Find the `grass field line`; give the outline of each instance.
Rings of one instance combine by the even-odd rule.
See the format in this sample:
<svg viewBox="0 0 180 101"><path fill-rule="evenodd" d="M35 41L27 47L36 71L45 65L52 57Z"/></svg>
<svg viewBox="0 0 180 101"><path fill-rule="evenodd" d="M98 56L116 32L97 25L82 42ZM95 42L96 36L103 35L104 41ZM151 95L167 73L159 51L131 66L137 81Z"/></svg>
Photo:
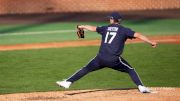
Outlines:
<svg viewBox="0 0 180 101"><path fill-rule="evenodd" d="M74 32L77 30L55 30L53 31L38 31L34 32L36 31L32 32L20 32L6 33L0 33L0 36L13 35L32 35L37 34L35 35L40 34L46 34L59 33L65 33Z"/></svg>

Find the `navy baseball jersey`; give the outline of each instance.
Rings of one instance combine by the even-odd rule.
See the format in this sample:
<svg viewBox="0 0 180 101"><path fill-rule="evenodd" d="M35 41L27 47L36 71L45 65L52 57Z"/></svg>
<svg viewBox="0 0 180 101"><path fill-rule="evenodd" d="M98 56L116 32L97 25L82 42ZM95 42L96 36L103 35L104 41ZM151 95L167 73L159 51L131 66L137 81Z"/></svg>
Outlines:
<svg viewBox="0 0 180 101"><path fill-rule="evenodd" d="M126 28L118 24L111 24L111 25L99 27L96 28L96 31L102 35L102 40L99 52L96 57L93 58L87 65L82 68L77 72L67 79L67 81L74 82L78 80L87 74L93 71L95 71L106 67L119 71L123 72L128 73L134 82L137 86L142 85L143 85L138 75L132 67L132 66L128 65L130 64L120 56L122 54L125 42L128 38L130 39L134 38L134 34L135 32L128 28Z"/></svg>
<svg viewBox="0 0 180 101"><path fill-rule="evenodd" d="M131 39L134 38L134 34L135 32L128 28L126 28L118 24L112 24L107 26L97 27L96 30L97 32L102 35L102 39L101 44L99 51L99 52L98 56L99 55L102 57L107 59L108 58L110 59L114 57L118 57L122 54L124 47L125 42L127 39Z"/></svg>

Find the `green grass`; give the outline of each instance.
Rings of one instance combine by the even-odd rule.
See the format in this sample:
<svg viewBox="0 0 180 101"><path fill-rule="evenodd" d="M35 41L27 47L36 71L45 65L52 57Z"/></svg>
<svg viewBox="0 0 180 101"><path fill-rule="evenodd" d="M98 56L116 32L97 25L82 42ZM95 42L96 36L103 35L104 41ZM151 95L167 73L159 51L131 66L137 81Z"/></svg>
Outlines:
<svg viewBox="0 0 180 101"><path fill-rule="evenodd" d="M40 32L45 31L43 32L49 31L66 30L75 30L77 24L87 24L82 22L76 23L70 22L68 23L50 23L46 24L32 25L0 25L0 45L14 44L31 43L48 42L57 42L62 41L77 40L77 37L76 32L71 32L57 33L57 32L37 34L26 34L26 32ZM86 37L88 40L100 38L101 37L97 34L93 32L87 32ZM21 35L16 35L12 33L25 33ZM92 23L87 23L92 25L94 24Z"/></svg>
<svg viewBox="0 0 180 101"><path fill-rule="evenodd" d="M180 19L162 19L156 20L152 19L150 20L146 20L132 21L132 20L124 22L125 25L135 30L136 31L144 33L146 35L173 35L180 34Z"/></svg>
<svg viewBox="0 0 180 101"><path fill-rule="evenodd" d="M92 47L63 48L47 49L32 50L14 51L10 51L0 52L0 94L8 93L25 92L41 91L45 91L64 90L55 85L55 81L64 79L73 74L77 70L86 64L89 60L95 56L99 48L94 46ZM132 66L135 67L145 85L150 86L161 86L165 87L169 86L174 87L180 87L180 68L179 70L180 64L180 49L179 45L171 44L160 44L158 48L154 49L149 46L145 44L130 44L126 46L123 56L127 59ZM121 88L136 87L132 82L127 74L116 71L109 69L105 69L91 73L72 85L72 88L69 90L76 89L83 89L106 88Z"/></svg>
<svg viewBox="0 0 180 101"><path fill-rule="evenodd" d="M34 24L25 24L5 25L0 25L0 45L13 44L31 43L48 42L56 42L72 40L77 40L77 37L75 32L55 33L51 32L53 33L32 34L28 34L24 32L38 32L47 31L66 30L71 30L75 29L76 25L79 24L86 24L95 25L99 26L108 24L109 23L101 22L58 22L56 23ZM137 21L129 20L125 20L122 22L124 26L128 27L138 32L140 32L146 35L179 35L180 33L180 27L179 29L180 23L180 19L154 19L152 20L141 20ZM99 39L100 37L100 35L96 34L98 33L90 32L86 32L86 39L84 40ZM24 33L21 35L16 35L12 33Z"/></svg>

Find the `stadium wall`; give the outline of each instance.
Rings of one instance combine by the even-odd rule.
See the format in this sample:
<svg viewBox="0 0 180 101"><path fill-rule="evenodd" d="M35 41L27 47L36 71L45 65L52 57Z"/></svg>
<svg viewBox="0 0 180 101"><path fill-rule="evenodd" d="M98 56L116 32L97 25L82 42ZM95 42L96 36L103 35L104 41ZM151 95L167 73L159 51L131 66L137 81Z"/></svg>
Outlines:
<svg viewBox="0 0 180 101"><path fill-rule="evenodd" d="M27 14L46 13L67 13L72 12L70 13L78 12L82 13L83 12L101 12L120 11L131 11L136 10L134 11L141 10L154 10L173 9L180 9L180 0L0 0L0 15L9 14Z"/></svg>

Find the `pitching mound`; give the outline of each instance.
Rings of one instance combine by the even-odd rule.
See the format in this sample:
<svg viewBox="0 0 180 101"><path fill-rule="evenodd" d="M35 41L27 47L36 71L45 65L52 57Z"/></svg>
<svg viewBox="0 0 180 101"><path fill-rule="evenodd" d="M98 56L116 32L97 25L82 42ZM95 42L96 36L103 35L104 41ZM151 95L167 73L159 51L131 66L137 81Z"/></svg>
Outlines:
<svg viewBox="0 0 180 101"><path fill-rule="evenodd" d="M82 90L68 91L64 91L46 92L40 92L28 93L10 94L4 95L0 95L0 101L180 101L180 88L172 88L162 87L159 87L155 88L150 88L152 91L152 93L148 93L144 94L140 93L137 89L104 89L86 90Z"/></svg>

